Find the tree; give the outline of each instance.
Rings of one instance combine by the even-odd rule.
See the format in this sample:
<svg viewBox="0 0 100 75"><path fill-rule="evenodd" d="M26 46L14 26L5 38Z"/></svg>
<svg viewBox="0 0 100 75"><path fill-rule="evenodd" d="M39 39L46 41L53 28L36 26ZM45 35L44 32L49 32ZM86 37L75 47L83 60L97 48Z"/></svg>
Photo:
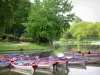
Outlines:
<svg viewBox="0 0 100 75"><path fill-rule="evenodd" d="M97 35L99 39L100 37L100 22L96 22L95 24L96 28L95 30L97 31Z"/></svg>
<svg viewBox="0 0 100 75"><path fill-rule="evenodd" d="M1 31L0 35L4 34L5 32L5 30L7 26L12 24L13 20L13 13L16 12L17 8L18 10L17 6L18 8L18 4L20 0L0 0L0 33Z"/></svg>
<svg viewBox="0 0 100 75"><path fill-rule="evenodd" d="M61 35L65 29L69 28L70 24L69 26L69 22L72 22L74 20L73 16L75 15L72 13L71 12L73 6L70 4L72 3L67 1L69 0L42 0L44 1L39 0L35 0L31 7L31 11L28 18L28 24L26 29L27 31L30 35L32 37L36 39L37 39L38 44L39 43L41 42L45 42L49 43L48 42L52 44L53 40L55 40L59 39Z"/></svg>
<svg viewBox="0 0 100 75"><path fill-rule="evenodd" d="M75 18L74 22L77 23L77 22L81 22L83 20L77 16L73 17Z"/></svg>
<svg viewBox="0 0 100 75"><path fill-rule="evenodd" d="M93 23L91 22L76 22L78 23L74 23L70 28L68 31L69 32L73 35L72 36L76 38L76 36L80 35L82 39L83 38L99 38L100 36L100 22Z"/></svg>
<svg viewBox="0 0 100 75"><path fill-rule="evenodd" d="M78 23L74 23L73 26L72 24L69 30L69 33L70 31L74 38L75 36L75 39L77 35L81 35L80 36L85 38L86 36L87 38L87 30L86 26L90 23L86 22L76 22Z"/></svg>
<svg viewBox="0 0 100 75"><path fill-rule="evenodd" d="M24 26L23 25L22 27L23 23L27 22L27 18L30 11L30 4L31 4L29 0L0 0L0 36L1 36L6 33L7 34L13 34L15 37L17 33L18 37L21 37L18 35L22 34L20 33L23 32L23 30ZM21 26L22 30L22 31L21 30L19 27ZM9 32L12 31L14 32ZM20 32L16 32L19 31L20 31Z"/></svg>
<svg viewBox="0 0 100 75"><path fill-rule="evenodd" d="M8 28L8 33L6 30L7 34L14 34L12 35L20 37L24 31L25 27L25 23L27 22L27 18L30 11L30 6L31 4L29 0L20 0L19 3L18 8L14 14L13 15L13 22L11 26L8 26L7 30ZM13 32L10 32L11 31Z"/></svg>
<svg viewBox="0 0 100 75"><path fill-rule="evenodd" d="M97 38L98 37L98 33L96 29L97 27L94 23L90 23L92 24L89 24L86 26L88 34L87 33L87 37L92 38Z"/></svg>

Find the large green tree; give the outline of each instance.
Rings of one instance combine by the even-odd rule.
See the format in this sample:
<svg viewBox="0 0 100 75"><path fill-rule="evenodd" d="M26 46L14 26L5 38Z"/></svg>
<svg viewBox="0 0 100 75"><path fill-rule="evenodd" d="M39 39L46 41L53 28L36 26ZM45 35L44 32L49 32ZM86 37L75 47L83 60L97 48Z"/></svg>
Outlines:
<svg viewBox="0 0 100 75"><path fill-rule="evenodd" d="M13 21L12 25L7 28L8 30L7 29L7 34L14 34L12 35L16 36L20 37L25 28L25 26L24 26L27 21L27 18L30 11L30 6L31 4L29 0L21 0L19 2L18 9L17 9L15 13L14 11L13 17Z"/></svg>
<svg viewBox="0 0 100 75"><path fill-rule="evenodd" d="M31 35L30 36L37 40L38 43L43 42L47 42L48 44L48 42L52 44L53 40L55 40L59 39L61 35L65 29L69 28L70 24L69 26L69 22L72 22L74 19L74 14L72 13L71 12L73 6L70 4L72 3L67 0L41 0L43 1L39 0L34 0L34 2L31 7L31 11L28 18L29 21L28 22L27 29L26 27L27 32Z"/></svg>
<svg viewBox="0 0 100 75"><path fill-rule="evenodd" d="M13 34L15 36L21 36L21 32L23 32L23 30L24 26L23 25L22 27L23 23L27 22L27 18L30 11L30 4L31 4L29 0L0 0L0 36L1 36L6 33L7 34Z"/></svg>
<svg viewBox="0 0 100 75"><path fill-rule="evenodd" d="M5 29L8 25L12 24L13 20L12 17L13 19L13 13L17 11L15 10L19 9L17 8L18 6L19 0L0 0L0 35L4 34L5 30Z"/></svg>

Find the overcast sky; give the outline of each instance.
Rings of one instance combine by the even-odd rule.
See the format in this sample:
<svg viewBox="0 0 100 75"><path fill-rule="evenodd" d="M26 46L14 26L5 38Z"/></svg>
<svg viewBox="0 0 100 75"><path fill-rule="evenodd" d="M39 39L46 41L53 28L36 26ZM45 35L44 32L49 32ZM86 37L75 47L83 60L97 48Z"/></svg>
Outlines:
<svg viewBox="0 0 100 75"><path fill-rule="evenodd" d="M100 4L100 0L71 0L72 2L73 7L74 6L72 11L76 13L75 14L81 18L82 20L87 21L93 22L100 21L100 6L99 8ZM32 2L33 2L33 0L29 0Z"/></svg>

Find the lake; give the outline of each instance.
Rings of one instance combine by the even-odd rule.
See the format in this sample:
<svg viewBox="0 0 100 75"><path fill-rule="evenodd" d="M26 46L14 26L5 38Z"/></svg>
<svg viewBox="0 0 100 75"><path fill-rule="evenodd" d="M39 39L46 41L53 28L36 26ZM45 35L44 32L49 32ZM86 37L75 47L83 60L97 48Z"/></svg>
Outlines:
<svg viewBox="0 0 100 75"><path fill-rule="evenodd" d="M88 65L87 64L86 69L82 69L77 67L78 68L69 68L69 74L67 75L100 75L100 64L96 65Z"/></svg>
<svg viewBox="0 0 100 75"><path fill-rule="evenodd" d="M68 68L69 72L68 75L100 75L100 64L94 64L96 65L92 64L94 65L88 65L85 67L81 65L69 65ZM24 75L26 74L15 73L17 72L12 72L10 70L0 73L0 75ZM57 68L62 70L58 71L58 73L52 75L66 75L68 74L64 72L66 71L62 71L65 69L62 69L63 67L62 65L62 68L61 67ZM36 72L34 75L50 75L52 74L48 74ZM30 74L30 71L29 74L26 75L31 75L33 74Z"/></svg>
<svg viewBox="0 0 100 75"><path fill-rule="evenodd" d="M58 71L53 74L54 75L100 75L100 64L87 64L86 66L78 65L68 65L67 69L66 71L65 66L60 66L58 67ZM100 46L96 45L97 46L93 45L79 45L81 46L77 45L66 45L64 46L66 51L69 50L67 51L72 50L77 50L77 49L85 51L83 50L86 50L96 51L100 50ZM16 72L11 71L11 69L7 68L3 69L0 69L0 75L26 75L24 74L23 74ZM51 74L37 72L33 75L51 75ZM29 70L27 74L27 75L31 75L33 74L30 74ZM47 72L45 69L42 71L46 71ZM47 71L51 73L53 72Z"/></svg>

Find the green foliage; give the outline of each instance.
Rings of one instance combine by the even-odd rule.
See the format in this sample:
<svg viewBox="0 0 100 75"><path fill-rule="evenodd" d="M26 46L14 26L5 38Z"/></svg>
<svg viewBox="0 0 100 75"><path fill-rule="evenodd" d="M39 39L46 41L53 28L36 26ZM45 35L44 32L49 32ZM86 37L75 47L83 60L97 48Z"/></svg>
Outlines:
<svg viewBox="0 0 100 75"><path fill-rule="evenodd" d="M77 22L79 23L74 23L68 31L69 32L72 34L73 38L78 38L76 36L80 35L81 38L100 38L100 22L93 23L91 22Z"/></svg>
<svg viewBox="0 0 100 75"><path fill-rule="evenodd" d="M11 34L15 36L18 36L18 38L20 34L20 30L19 32L20 28L19 29L18 31L18 25L22 25L23 22L24 24L27 20L28 14L30 11L30 1L28 0L0 0L0 38L3 34L8 33L6 34ZM17 32L14 31L17 29ZM15 35L16 32L17 35ZM10 31L12 32L9 32Z"/></svg>
<svg viewBox="0 0 100 75"><path fill-rule="evenodd" d="M25 42L32 42L34 40L30 37L29 37L28 33L25 32L25 33L21 35L20 40L20 41Z"/></svg>
<svg viewBox="0 0 100 75"><path fill-rule="evenodd" d="M32 38L36 38L38 42L42 42L40 40L42 39L47 40L52 43L53 40L55 40L59 39L61 35L65 29L69 28L69 22L73 21L74 17L73 19L74 14L72 13L70 13L70 12L72 8L72 7L71 3L66 0L42 0L44 1L39 0L35 0L33 4L31 6L31 11L28 18L28 24L26 29L28 33L29 33ZM64 14L66 13L67 15Z"/></svg>
<svg viewBox="0 0 100 75"><path fill-rule="evenodd" d="M7 34L11 34L15 36L19 37L24 33L25 27L24 25L18 24L13 24L12 26L8 26L8 28L6 28L6 32Z"/></svg>
<svg viewBox="0 0 100 75"><path fill-rule="evenodd" d="M77 22L81 22L83 20L77 16L73 17L75 18L74 22L77 23Z"/></svg>
<svg viewBox="0 0 100 75"><path fill-rule="evenodd" d="M14 41L18 41L16 42L20 41L19 37L15 36L11 34L7 34L6 37L6 41L13 42Z"/></svg>
<svg viewBox="0 0 100 75"><path fill-rule="evenodd" d="M98 38L100 38L100 22L96 22L95 24L96 28L95 30L97 31Z"/></svg>
<svg viewBox="0 0 100 75"><path fill-rule="evenodd" d="M19 0L19 2L17 8L18 8L14 14L13 20L14 22L14 24L18 24L25 23L27 20L28 15L30 11L30 6L31 4L29 0Z"/></svg>
<svg viewBox="0 0 100 75"><path fill-rule="evenodd" d="M0 29L2 26L3 30L3 33L6 31L4 30L6 27L7 26L11 24L12 24L13 20L13 16L17 9L18 9L19 3L20 0L0 0Z"/></svg>
<svg viewBox="0 0 100 75"><path fill-rule="evenodd" d="M21 37L20 40L20 41L25 42L31 42L32 40L32 38L25 37Z"/></svg>

